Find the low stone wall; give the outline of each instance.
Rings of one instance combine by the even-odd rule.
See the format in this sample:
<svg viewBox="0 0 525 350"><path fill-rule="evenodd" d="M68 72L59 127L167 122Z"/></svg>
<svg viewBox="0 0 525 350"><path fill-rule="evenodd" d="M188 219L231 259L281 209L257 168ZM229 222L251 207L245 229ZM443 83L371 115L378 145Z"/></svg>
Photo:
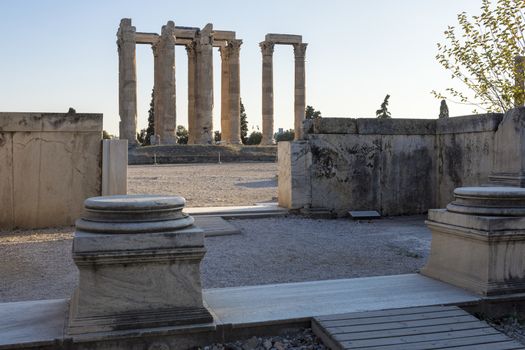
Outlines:
<svg viewBox="0 0 525 350"><path fill-rule="evenodd" d="M82 212L84 199L101 194L101 154L102 114L14 113L0 113L0 229L49 227L53 226L72 225Z"/></svg>
<svg viewBox="0 0 525 350"><path fill-rule="evenodd" d="M503 114L486 114L437 120L413 119L358 119L326 118L305 121L305 141L279 143L279 202L281 206L292 208L310 207L332 209L341 216L349 210L377 210L383 215L395 215L425 213L429 208L442 207L451 201L454 188L464 186L479 185L487 182L492 169L492 158L495 134Z"/></svg>

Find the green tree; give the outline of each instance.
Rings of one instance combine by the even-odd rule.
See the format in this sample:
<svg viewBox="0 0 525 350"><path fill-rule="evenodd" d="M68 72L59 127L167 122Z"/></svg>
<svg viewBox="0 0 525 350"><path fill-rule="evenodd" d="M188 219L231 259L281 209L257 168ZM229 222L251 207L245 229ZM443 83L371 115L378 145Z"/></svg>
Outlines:
<svg viewBox="0 0 525 350"><path fill-rule="evenodd" d="M386 119L391 118L391 114L388 110L388 101L390 97L391 96L387 94L382 104L381 105L379 110L376 110L376 117L380 119Z"/></svg>
<svg viewBox="0 0 525 350"><path fill-rule="evenodd" d="M321 118L321 113L320 111L316 111L312 106L308 105L305 109L305 118L308 119L314 119Z"/></svg>
<svg viewBox="0 0 525 350"><path fill-rule="evenodd" d="M252 131L248 138L247 137L246 145L257 145L261 143L262 137L262 133L258 131Z"/></svg>
<svg viewBox="0 0 525 350"><path fill-rule="evenodd" d="M177 142L179 144L187 144L188 142L188 130L182 125L178 125L176 130Z"/></svg>
<svg viewBox="0 0 525 350"><path fill-rule="evenodd" d="M105 130L104 129L102 135L104 140L105 139L112 139L113 137L114 136L110 134Z"/></svg>
<svg viewBox="0 0 525 350"><path fill-rule="evenodd" d="M293 141L295 136L295 133L293 129L289 129L282 132L278 132L274 134L274 138L276 142L283 141Z"/></svg>
<svg viewBox="0 0 525 350"><path fill-rule="evenodd" d="M452 78L461 81L474 97L467 96L467 94L454 88L447 88L445 94L432 91L434 96L442 100L447 94L460 103L469 104L489 112L503 112L513 107L515 101L523 101L524 94L523 87L515 85L516 76L523 80L523 61L520 65L515 63L516 57L524 55L525 51L525 0L497 0L495 6L491 6L491 0L482 0L481 14L469 17L463 12L457 16L459 27L449 26L445 32L445 44L437 43L438 53L436 58L441 65L452 73Z"/></svg>
<svg viewBox="0 0 525 350"><path fill-rule="evenodd" d="M217 131L214 131L214 142L217 143L221 141L221 138L222 134L219 130L215 130Z"/></svg>
<svg viewBox="0 0 525 350"><path fill-rule="evenodd" d="M243 144L246 144L248 133L248 126L247 117L244 106L241 98L240 103L240 124L241 136L241 140Z"/></svg>
<svg viewBox="0 0 525 350"><path fill-rule="evenodd" d="M148 142L147 144L146 136L147 134L146 129L141 129L139 133L137 133L137 140L139 145L144 146L149 144Z"/></svg>

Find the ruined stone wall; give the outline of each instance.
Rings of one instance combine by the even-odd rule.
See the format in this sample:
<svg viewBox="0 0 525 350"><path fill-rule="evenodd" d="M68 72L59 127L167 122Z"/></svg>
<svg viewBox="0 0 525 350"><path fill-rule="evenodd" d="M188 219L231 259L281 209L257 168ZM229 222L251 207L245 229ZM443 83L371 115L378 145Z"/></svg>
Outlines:
<svg viewBox="0 0 525 350"><path fill-rule="evenodd" d="M455 187L486 183L491 170L494 134L503 115L492 114L436 120L412 119L356 119L324 118L305 122L306 141L294 144L279 143L279 205L291 208L311 207L331 209L342 215L349 210L376 210L385 215L395 215L423 213L430 208L441 207L450 201L450 196Z"/></svg>
<svg viewBox="0 0 525 350"><path fill-rule="evenodd" d="M86 198L101 195L101 156L102 114L12 113L0 113L0 229L49 227L54 226L71 225L79 217L83 207L83 202Z"/></svg>

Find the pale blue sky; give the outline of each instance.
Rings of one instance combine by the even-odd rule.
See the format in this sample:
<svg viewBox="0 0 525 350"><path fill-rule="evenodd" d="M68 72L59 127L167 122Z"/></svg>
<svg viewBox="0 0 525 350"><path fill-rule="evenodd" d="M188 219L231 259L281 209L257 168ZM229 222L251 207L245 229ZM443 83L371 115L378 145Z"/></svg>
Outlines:
<svg viewBox="0 0 525 350"><path fill-rule="evenodd" d="M120 0L64 1L0 0L0 32L3 38L0 50L0 111L40 111L65 112L71 106L79 112L100 112L104 114L104 128L118 134L118 61L115 35L121 18L130 17L139 32L159 32L162 25L172 19L176 25L201 27L211 22L217 30L235 30L244 42L241 51L241 95L246 108L250 127L261 124L261 56L258 44L267 33L300 34L309 45L306 54L307 103L322 111L323 116L372 117L387 93L391 95L390 107L393 117L414 118L437 118L440 103L429 92L434 89L442 90L452 85L450 74L435 61L436 42L443 41L443 32L449 24L456 24L456 15L462 11L472 14L479 13L480 0L344 0L216 1L128 1ZM287 46L277 46L274 55L275 127L291 128L293 124L293 49ZM153 79L153 60L150 47L141 44L137 49L139 126L145 128ZM176 47L177 78L177 124L187 125L187 57L183 47ZM220 55L216 49L214 55L215 96L214 129L220 129ZM451 115L469 114L472 108L449 103Z"/></svg>

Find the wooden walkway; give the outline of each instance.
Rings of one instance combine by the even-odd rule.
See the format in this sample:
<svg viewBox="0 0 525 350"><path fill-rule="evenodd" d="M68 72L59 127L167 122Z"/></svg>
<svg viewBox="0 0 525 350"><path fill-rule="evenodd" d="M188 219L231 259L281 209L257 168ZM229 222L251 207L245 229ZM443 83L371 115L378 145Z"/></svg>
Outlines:
<svg viewBox="0 0 525 350"><path fill-rule="evenodd" d="M313 331L333 350L346 349L389 350L457 349L496 350L525 349L523 345L515 341L459 308L454 306L426 306L419 307L373 311L314 317L312 323Z"/></svg>

